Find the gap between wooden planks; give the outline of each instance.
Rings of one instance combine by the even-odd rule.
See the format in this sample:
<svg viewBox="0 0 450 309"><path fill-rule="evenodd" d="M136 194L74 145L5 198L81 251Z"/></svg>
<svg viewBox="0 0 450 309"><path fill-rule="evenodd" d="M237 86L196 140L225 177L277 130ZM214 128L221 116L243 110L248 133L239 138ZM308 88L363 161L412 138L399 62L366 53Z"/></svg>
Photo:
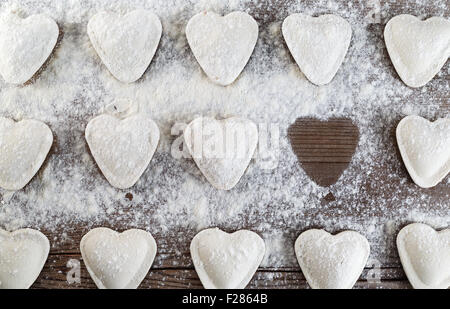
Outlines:
<svg viewBox="0 0 450 309"><path fill-rule="evenodd" d="M324 183L336 181L340 174L349 164L358 141L358 130L349 119L332 119L325 122L313 119L298 119L291 127L290 132L293 149L299 156L300 165L309 172L311 177ZM96 287L82 261L78 246L80 239L89 229L81 227L69 235L71 242L60 246L58 251L52 251L42 272L32 288L92 288ZM179 247L180 255L175 255L168 244L163 244L160 248L153 267L149 272L146 278L139 287L142 288L202 288L201 284L191 262L188 248L184 246ZM277 288L288 289L309 288L307 283L299 268L260 268L248 286L248 288ZM401 268L397 263L390 265L383 265L379 270L365 269L354 288L409 288L410 286ZM71 283L67 282L67 274L71 268L66 265L71 258L80 262L80 282ZM366 281L374 271L378 271L381 282ZM176 260L181 267L173 267L171 262ZM46 235L58 235L56 231L48 231ZM188 240L191 235L184 235ZM334 164L339 164L334 170ZM327 178L321 178L324 174Z"/></svg>
<svg viewBox="0 0 450 309"><path fill-rule="evenodd" d="M64 289L71 288L75 289L86 288L97 288L91 279L87 270L81 259L80 254L59 254L55 255L50 255L46 264L42 272L31 288L59 288ZM200 289L202 286L194 269L192 268L152 268L140 286L140 288L153 288L174 289L183 288ZM260 268L255 275L247 287L250 289L268 289L272 288L281 289L299 289L308 288L308 284L299 269L291 269L289 268L276 270L268 268ZM378 270L381 277L381 282L371 282L366 279L370 276L372 269L365 269L362 274L360 280L355 284L355 288L411 288L402 270L397 267L389 267ZM75 259L81 261L80 268L80 282L68 283L67 278L67 273L70 269L66 263L71 259Z"/></svg>

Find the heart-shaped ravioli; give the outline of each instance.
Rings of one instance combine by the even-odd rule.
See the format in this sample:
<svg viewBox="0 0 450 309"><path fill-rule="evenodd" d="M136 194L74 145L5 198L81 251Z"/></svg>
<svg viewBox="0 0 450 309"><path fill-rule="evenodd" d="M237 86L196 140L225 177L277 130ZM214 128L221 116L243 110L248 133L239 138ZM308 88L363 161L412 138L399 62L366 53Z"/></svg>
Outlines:
<svg viewBox="0 0 450 309"><path fill-rule="evenodd" d="M0 73L6 82L14 84L22 84L30 80L41 67L49 57L55 46L59 35L59 28L54 20L42 14L36 15L32 15L25 19L21 18L15 14L5 14L0 17Z"/></svg>
<svg viewBox="0 0 450 309"><path fill-rule="evenodd" d="M12 232L8 232L0 229L0 289L27 289L32 285L39 275L47 259L49 253L50 245L46 236L37 230L29 229L23 229Z"/></svg>
<svg viewBox="0 0 450 309"><path fill-rule="evenodd" d="M264 240L255 233L247 230L242 230L229 234L217 228L212 228L201 231L193 238L190 248L192 259L197 273L203 285L207 289L244 289L253 276L261 262L265 253L265 247Z"/></svg>
<svg viewBox="0 0 450 309"><path fill-rule="evenodd" d="M387 49L393 64L397 72L404 83L411 87L419 87L423 86L431 80L442 68L450 55L450 21L444 18L438 17L433 17L426 20L422 21L414 16L406 14L402 14L394 17L387 23L384 33L385 41Z"/></svg>
<svg viewBox="0 0 450 309"><path fill-rule="evenodd" d="M43 163L50 149L53 142L53 136L49 127L45 124L36 120L24 120L17 122L11 119L0 117L0 187L7 190L20 190L30 181L37 172Z"/></svg>
<svg viewBox="0 0 450 309"><path fill-rule="evenodd" d="M235 117L219 120L209 117L199 117L192 121L184 130L184 138L186 146L200 170L208 181L215 187L222 190L230 190L237 184L247 168L255 151L258 140L258 133L257 126L249 120L243 118Z"/></svg>
<svg viewBox="0 0 450 309"><path fill-rule="evenodd" d="M142 76L149 65L157 49L162 33L162 26L158 16L151 12L146 10L141 9L130 12L123 16L108 12L101 12L92 17L88 23L87 30L92 44L102 61L114 77L125 83L130 83L136 81Z"/></svg>
<svg viewBox="0 0 450 309"><path fill-rule="evenodd" d="M302 14L294 14L287 17L284 21L282 27L282 32L288 47L291 53L301 70L310 81L317 85L323 85L329 83L335 75L343 61L347 52L350 43L352 31L349 23L341 17L329 14L317 17L313 17Z"/></svg>
<svg viewBox="0 0 450 309"><path fill-rule="evenodd" d="M81 254L88 271L98 288L105 289L134 289L138 287L147 274L152 264L156 254L157 248L156 243L151 234L145 231L137 229L132 229L119 233L107 228L95 228L83 236L80 245Z"/></svg>
<svg viewBox="0 0 450 309"><path fill-rule="evenodd" d="M434 122L431 122L419 116L408 116L401 120L397 127L396 132L397 141L400 152L406 167L411 177L415 183L421 187L426 188L432 187L438 184L450 171L450 119L446 118L439 119Z"/></svg>
<svg viewBox="0 0 450 309"><path fill-rule="evenodd" d="M141 114L137 114L121 119L111 115L104 114L93 119L88 123L85 133L85 137L95 161L106 178L112 186L121 189L129 188L135 184L148 166L156 150L159 140L160 134L159 129L155 122L149 117Z"/></svg>
<svg viewBox="0 0 450 309"><path fill-rule="evenodd" d="M333 236L324 230L312 229L301 233L295 243L295 251L299 264L304 275L311 288L316 289L351 289L357 281L367 262L370 252L370 247L367 239L357 232L351 231L345 231Z"/></svg>
<svg viewBox="0 0 450 309"><path fill-rule="evenodd" d="M402 265L409 280L412 286L417 289L446 289L450 287L450 229L443 230L438 232L426 224L414 223L403 228L399 233L397 237L397 246Z"/></svg>
<svg viewBox="0 0 450 309"><path fill-rule="evenodd" d="M190 19L186 28L186 36L191 49L195 57L206 74L214 83L225 86L231 84L239 75L247 63L253 51L257 41L258 35L258 25L254 19L249 15L243 12L233 12L225 16L221 16L213 12L201 12Z"/></svg>

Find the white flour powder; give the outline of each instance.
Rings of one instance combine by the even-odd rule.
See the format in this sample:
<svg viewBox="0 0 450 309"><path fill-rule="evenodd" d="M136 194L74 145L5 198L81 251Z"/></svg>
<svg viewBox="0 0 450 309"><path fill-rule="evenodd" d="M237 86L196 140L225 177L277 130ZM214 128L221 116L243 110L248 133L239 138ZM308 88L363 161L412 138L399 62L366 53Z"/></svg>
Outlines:
<svg viewBox="0 0 450 309"><path fill-rule="evenodd" d="M405 13L423 16L449 16L448 1L410 1L402 8L388 2L381 7L381 24L369 24L367 1L259 1L111 0L22 0L1 2L0 13L15 10L24 15L45 13L56 20L62 33L58 46L42 73L28 85L18 87L0 82L0 115L16 119L33 118L47 123L54 133L55 141L48 159L38 174L24 189L14 193L3 192L3 201L0 206L0 227L12 230L21 227L33 227L47 232L59 231L51 241L54 248L71 240L63 238L80 227L101 225L144 228L151 232L159 245L164 238L183 239L203 228L218 226L228 231L247 228L259 233L265 239L268 252L263 265L269 267L296 267L292 242L300 232L311 227L325 228L331 232L353 228L367 237L372 247L372 257L385 264L398 264L394 244L395 234L403 223L420 220L437 228L448 226L450 222L449 199L449 177L433 189L424 190L413 184L406 172L397 149L393 132L399 120L406 114L417 114L432 120L449 115L449 64L445 65L437 77L424 87L414 90L402 84L388 57L382 35L384 24L395 15ZM217 191L205 180L192 160L171 158L170 147L175 137L170 134L172 125L177 122L188 123L198 115L224 117L236 115L248 118L256 123L277 123L280 128L280 159L277 169L263 170L253 163L236 187L230 191ZM136 100L141 111L149 113L161 129L160 144L150 166L131 190L119 190L110 186L95 164L84 139L84 128L103 106L122 98ZM126 85L112 77L91 46L86 30L88 19L101 10L124 13L135 8L149 8L159 16L163 25L162 40L149 69L137 83ZM246 11L258 21L260 35L253 55L237 81L226 88L213 84L202 71L188 47L184 31L189 18L203 9L226 13L236 10ZM343 17L352 25L353 35L348 54L333 81L319 88L306 80L287 50L280 31L281 22L288 14L296 12L311 14L335 13ZM351 164L337 183L329 188L317 187L300 167L286 137L287 128L296 118L306 116L319 118L342 117L351 118L360 129L360 141ZM164 251L187 250L188 243L180 243L178 248L169 248ZM336 200L325 204L323 198L331 192ZM164 257L158 256L155 265L162 265ZM132 200L125 198L126 193L134 195Z"/></svg>

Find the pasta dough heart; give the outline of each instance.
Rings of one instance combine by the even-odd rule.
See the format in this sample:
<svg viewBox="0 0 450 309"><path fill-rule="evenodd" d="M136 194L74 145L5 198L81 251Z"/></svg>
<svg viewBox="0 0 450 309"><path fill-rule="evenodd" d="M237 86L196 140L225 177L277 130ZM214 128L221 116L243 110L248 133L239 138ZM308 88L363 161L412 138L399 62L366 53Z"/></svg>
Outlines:
<svg viewBox="0 0 450 309"><path fill-rule="evenodd" d="M402 14L394 17L387 23L384 33L385 41L387 49L393 64L397 72L404 83L411 87L419 87L423 86L431 80L442 68L450 55L450 21L440 17L434 17L430 18L425 21L420 20L414 16L406 14Z"/></svg>
<svg viewBox="0 0 450 309"><path fill-rule="evenodd" d="M411 177L415 183L421 187L426 188L432 187L438 184L450 171L450 119L446 118L442 118L432 122L418 116L408 116L401 120L397 127L396 132L397 141L400 152L406 167Z"/></svg>
<svg viewBox="0 0 450 309"><path fill-rule="evenodd" d="M87 27L87 31L92 44L102 61L114 77L125 83L131 83L139 79L144 73L153 58L159 43L162 32L162 26L158 16L151 12L146 10L141 9L132 11L123 16L107 12L101 12L93 16L90 20Z"/></svg>
<svg viewBox="0 0 450 309"><path fill-rule="evenodd" d="M295 243L295 250L298 261L305 277L312 289L351 289L357 281L367 262L370 252L370 247L367 239L357 232L351 231L345 231L333 236L324 230L312 229L301 233Z"/></svg>
<svg viewBox="0 0 450 309"><path fill-rule="evenodd" d="M416 289L446 289L450 287L450 229L443 230L438 232L426 224L414 223L403 228L399 233L397 237L397 246L402 265L411 284Z"/></svg>
<svg viewBox="0 0 450 309"><path fill-rule="evenodd" d="M249 15L243 12L233 12L225 16L221 16L213 12L201 12L190 19L186 28L186 36L191 49L195 57L206 74L214 83L224 86L231 84L239 75L247 63L253 51L257 41L258 35L258 25L254 19Z"/></svg>
<svg viewBox="0 0 450 309"><path fill-rule="evenodd" d="M49 127L45 124L36 120L24 120L17 122L11 119L0 117L0 187L7 190L20 190L30 181L37 172L43 163L50 149L53 142L53 136Z"/></svg>
<svg viewBox="0 0 450 309"><path fill-rule="evenodd" d="M155 122L149 117L144 115L134 115L121 119L114 116L104 114L92 119L88 124L85 131L85 137L94 158L102 173L112 186L121 189L129 188L135 184L148 166L156 150L159 141L160 135L159 129Z"/></svg>
<svg viewBox="0 0 450 309"><path fill-rule="evenodd" d="M282 27L282 32L288 47L293 57L301 70L310 81L317 85L323 85L329 83L336 74L344 59L350 44L352 32L351 26L346 20L339 16L328 14L317 17L313 17L302 14L294 14L287 17L284 21Z"/></svg>
<svg viewBox="0 0 450 309"><path fill-rule="evenodd" d="M229 234L217 228L210 228L202 231L195 236L191 243L190 250L193 262L197 273L203 285L207 289L244 289L253 276L260 264L265 254L265 247L264 240L255 233L247 230L242 230Z"/></svg>
<svg viewBox="0 0 450 309"><path fill-rule="evenodd" d="M255 151L258 140L258 131L256 125L249 120L243 118L235 117L219 120L209 117L199 117L192 121L184 130L184 140L189 151L200 170L208 181L215 187L222 190L229 190L237 184L247 168Z"/></svg>
<svg viewBox="0 0 450 309"><path fill-rule="evenodd" d="M59 28L54 20L42 14L36 15L32 15L25 19L21 18L15 14L5 14L0 17L0 73L6 82L14 84L22 84L31 79L34 75L42 66L49 57L55 46L59 35Z"/></svg>
<svg viewBox="0 0 450 309"><path fill-rule="evenodd" d="M37 230L29 229L23 229L12 232L8 232L0 229L0 289L27 289L32 285L39 275L48 257L50 246L49 241L46 236Z"/></svg>
<svg viewBox="0 0 450 309"><path fill-rule="evenodd" d="M91 230L81 239L80 248L83 260L90 275L99 289L134 289L138 287L147 274L151 266L156 255L157 248L156 243L151 234L145 231L137 229L132 229L119 233L107 228L102 227Z"/></svg>

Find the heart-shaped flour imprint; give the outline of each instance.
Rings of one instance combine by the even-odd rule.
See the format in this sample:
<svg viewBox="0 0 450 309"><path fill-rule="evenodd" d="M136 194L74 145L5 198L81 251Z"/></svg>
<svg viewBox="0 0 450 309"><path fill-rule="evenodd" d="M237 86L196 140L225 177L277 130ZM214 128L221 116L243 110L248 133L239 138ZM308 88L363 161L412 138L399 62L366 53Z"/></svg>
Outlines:
<svg viewBox="0 0 450 309"><path fill-rule="evenodd" d="M367 239L357 232L351 231L345 231L333 236L324 230L312 229L301 233L295 243L295 252L302 271L311 288L316 289L351 289L357 281L367 262L370 252L370 247Z"/></svg>
<svg viewBox="0 0 450 309"><path fill-rule="evenodd" d="M101 12L92 17L89 22L87 27L87 31L92 44L102 61L114 77L125 83L130 83L136 81L142 76L149 65L157 49L162 33L162 26L158 16L148 10L138 9L130 12L123 16L107 12Z"/></svg>
<svg viewBox="0 0 450 309"><path fill-rule="evenodd" d="M138 287L147 274L151 266L156 255L157 248L156 243L151 234L145 231L137 229L132 229L119 233L110 229L101 227L93 229L83 236L80 245L81 254L88 271L98 288L103 289L134 289Z"/></svg>
<svg viewBox="0 0 450 309"><path fill-rule="evenodd" d="M209 182L218 189L225 190L229 190L237 184L247 168L255 151L258 140L258 133L257 126L249 120L243 118L235 117L219 120L209 117L199 117L192 121L184 130L184 140L189 151L200 170Z"/></svg>
<svg viewBox="0 0 450 309"><path fill-rule="evenodd" d="M308 118L299 118L288 128L288 136L293 150L307 175L320 186L327 187L336 183L351 161L353 155L358 144L358 140L359 134L358 127L354 125L350 119L332 119L324 121Z"/></svg>
<svg viewBox="0 0 450 309"><path fill-rule="evenodd" d="M154 154L158 144L160 135L158 127L154 121L148 116L139 114L120 119L114 116L103 114L91 120L86 127L85 136L92 154L97 164L107 180L115 187L121 189L129 188L135 184L148 166Z"/></svg>
<svg viewBox="0 0 450 309"><path fill-rule="evenodd" d="M450 21L444 18L438 17L433 17L423 21L414 16L406 14L402 14L394 17L387 23L384 33L386 46L392 62L397 72L404 83L411 87L419 87L423 86L431 80L442 68L450 55Z"/></svg>
<svg viewBox="0 0 450 309"><path fill-rule="evenodd" d="M302 14L294 14L287 17L284 21L282 27L282 32L287 45L291 53L301 70L310 81L317 85L323 85L328 83L333 79L344 59L350 44L352 32L351 26L346 20L339 16L328 14L317 17L313 17Z"/></svg>
<svg viewBox="0 0 450 309"><path fill-rule="evenodd" d="M242 230L229 234L217 228L212 228L201 231L193 238L190 248L191 256L197 273L203 285L207 289L244 289L253 276L260 264L265 254L265 247L264 240L255 233L247 230Z"/></svg>
<svg viewBox="0 0 450 309"><path fill-rule="evenodd" d="M246 13L242 12L233 12L225 16L221 16L213 12L208 12L204 11L191 18L188 23L186 29L186 36L191 49L195 57L206 74L212 81L220 85L225 86L231 84L239 75L247 63L253 51L257 41L258 35L258 25L254 19Z"/></svg>
<svg viewBox="0 0 450 309"><path fill-rule="evenodd" d="M437 185L450 171L450 118L440 118L433 123L419 116L408 116L401 120L397 127L396 134L398 146L405 165L413 181L420 187L427 188Z"/></svg>
<svg viewBox="0 0 450 309"><path fill-rule="evenodd" d="M450 229L443 230L438 232L426 224L414 223L403 228L399 233L397 237L397 245L400 258L405 272L412 286L416 289L446 289L450 287Z"/></svg>
<svg viewBox="0 0 450 309"><path fill-rule="evenodd" d="M0 187L7 190L20 190L30 181L37 172L43 163L50 149L53 142L53 136L49 127L45 124L36 120L24 120L17 122L11 119L0 117Z"/></svg>
<svg viewBox="0 0 450 309"><path fill-rule="evenodd" d="M0 73L6 82L14 84L22 84L30 80L41 67L49 57L55 46L59 35L59 28L54 20L42 14L36 15L32 15L25 19L21 18L15 14L5 14L0 17Z"/></svg>
<svg viewBox="0 0 450 309"><path fill-rule="evenodd" d="M49 241L46 236L37 230L29 229L23 229L12 232L8 232L0 229L0 289L27 289L32 285L39 275L48 257L50 246Z"/></svg>

